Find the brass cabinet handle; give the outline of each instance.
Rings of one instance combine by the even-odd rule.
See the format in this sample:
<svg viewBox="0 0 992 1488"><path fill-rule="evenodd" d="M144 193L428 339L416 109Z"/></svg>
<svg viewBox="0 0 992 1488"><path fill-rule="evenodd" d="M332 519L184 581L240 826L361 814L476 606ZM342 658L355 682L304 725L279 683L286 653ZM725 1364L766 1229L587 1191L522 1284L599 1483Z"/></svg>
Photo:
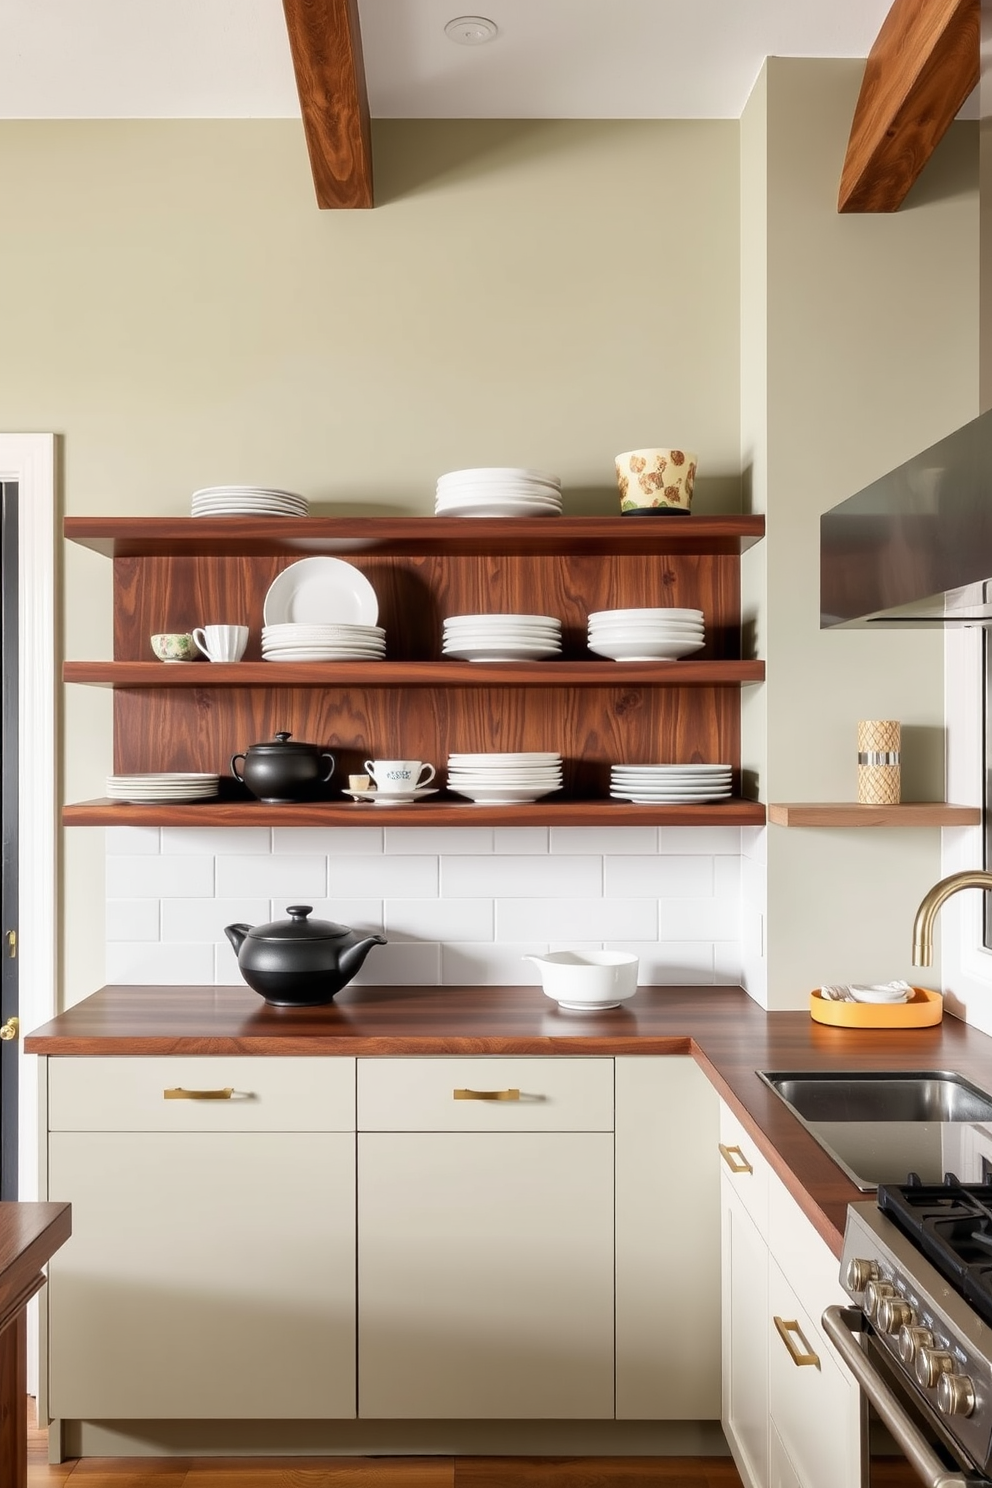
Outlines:
<svg viewBox="0 0 992 1488"><path fill-rule="evenodd" d="M17 953L17 933L15 929L10 929L5 932L5 936L8 952L10 959L16 959Z"/></svg>
<svg viewBox="0 0 992 1488"><path fill-rule="evenodd" d="M9 1041L17 1039L19 1030L19 1020L17 1016L11 1016L0 1028L0 1040Z"/></svg>
<svg viewBox="0 0 992 1488"><path fill-rule="evenodd" d="M234 1094L234 1087L227 1087L220 1089L190 1090L179 1087L174 1088L168 1088L163 1091L163 1097L167 1100L230 1100Z"/></svg>
<svg viewBox="0 0 992 1488"><path fill-rule="evenodd" d="M813 1366L819 1369L820 1363L818 1355L812 1351L799 1325L797 1320L784 1320L778 1316L773 1316L774 1324L796 1367ZM802 1349L796 1349L792 1337L793 1333L801 1343Z"/></svg>
<svg viewBox="0 0 992 1488"><path fill-rule="evenodd" d="M753 1167L747 1160L739 1146L730 1146L720 1143L718 1147L720 1152L728 1166L733 1173L753 1173ZM736 1161L738 1157L740 1161Z"/></svg>
<svg viewBox="0 0 992 1488"><path fill-rule="evenodd" d="M520 1101L520 1090L515 1088L493 1091L478 1091L470 1089L461 1089L456 1088L452 1091L454 1100L508 1101Z"/></svg>

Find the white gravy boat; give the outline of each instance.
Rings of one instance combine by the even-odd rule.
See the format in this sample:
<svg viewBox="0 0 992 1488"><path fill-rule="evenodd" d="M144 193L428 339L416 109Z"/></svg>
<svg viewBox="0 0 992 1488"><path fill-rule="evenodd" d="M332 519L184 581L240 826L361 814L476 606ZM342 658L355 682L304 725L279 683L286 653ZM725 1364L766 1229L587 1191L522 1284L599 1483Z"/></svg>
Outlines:
<svg viewBox="0 0 992 1488"><path fill-rule="evenodd" d="M584 1011L613 1008L632 997L637 987L638 957L624 951L560 951L542 955L526 955L522 958L535 964L539 969L544 993L568 1009Z"/></svg>

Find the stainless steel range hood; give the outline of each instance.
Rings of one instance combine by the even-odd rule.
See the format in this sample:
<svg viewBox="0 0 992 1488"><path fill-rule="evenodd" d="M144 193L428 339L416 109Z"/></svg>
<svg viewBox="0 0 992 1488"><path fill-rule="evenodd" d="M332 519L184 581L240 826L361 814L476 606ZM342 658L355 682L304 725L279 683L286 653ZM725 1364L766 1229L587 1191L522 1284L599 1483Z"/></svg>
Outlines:
<svg viewBox="0 0 992 1488"><path fill-rule="evenodd" d="M867 626L931 627L935 624L992 624L992 411L985 413L821 516L821 628Z"/></svg>
<svg viewBox="0 0 992 1488"><path fill-rule="evenodd" d="M821 627L932 627L936 625L992 625L992 0L982 0L979 174L979 319L978 407L986 412L821 516Z"/></svg>

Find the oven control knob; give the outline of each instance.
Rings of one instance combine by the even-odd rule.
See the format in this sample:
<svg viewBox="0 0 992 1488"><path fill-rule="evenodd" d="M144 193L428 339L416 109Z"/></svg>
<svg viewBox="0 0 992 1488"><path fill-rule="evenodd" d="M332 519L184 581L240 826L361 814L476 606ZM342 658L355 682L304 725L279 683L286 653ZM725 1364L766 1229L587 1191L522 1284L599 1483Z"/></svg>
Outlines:
<svg viewBox="0 0 992 1488"><path fill-rule="evenodd" d="M854 1293L862 1293L869 1281L879 1277L879 1269L877 1263L873 1260L853 1256L848 1263L846 1273L846 1286Z"/></svg>
<svg viewBox="0 0 992 1488"><path fill-rule="evenodd" d="M934 1388L943 1374L950 1372L953 1368L952 1356L946 1351L922 1345L917 1352L914 1366L916 1378L920 1384L927 1388Z"/></svg>
<svg viewBox="0 0 992 1488"><path fill-rule="evenodd" d="M863 1297L863 1308L869 1318L875 1319L879 1304L884 1298L896 1296L895 1288L889 1283L874 1279L870 1279L865 1285Z"/></svg>
<svg viewBox="0 0 992 1488"><path fill-rule="evenodd" d="M974 1383L967 1375L944 1372L937 1381L937 1405L940 1412L946 1415L970 1416L974 1410L976 1402Z"/></svg>
<svg viewBox="0 0 992 1488"><path fill-rule="evenodd" d="M912 1364L920 1348L932 1348L934 1341L933 1334L925 1327L909 1324L899 1328L898 1339L898 1351L903 1361L907 1364Z"/></svg>
<svg viewBox="0 0 992 1488"><path fill-rule="evenodd" d="M877 1324L882 1331L888 1334L897 1334L902 1327L912 1325L916 1320L916 1315L910 1303L896 1296L883 1298L879 1303L877 1310Z"/></svg>

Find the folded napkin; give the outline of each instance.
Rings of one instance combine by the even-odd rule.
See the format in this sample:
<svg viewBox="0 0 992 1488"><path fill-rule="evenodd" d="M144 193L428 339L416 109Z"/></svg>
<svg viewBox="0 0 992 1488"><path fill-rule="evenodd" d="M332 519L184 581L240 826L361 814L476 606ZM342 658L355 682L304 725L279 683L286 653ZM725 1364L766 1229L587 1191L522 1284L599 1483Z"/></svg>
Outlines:
<svg viewBox="0 0 992 1488"><path fill-rule="evenodd" d="M902 980L896 980L885 983L873 984L845 984L821 986L820 991L822 997L829 1000L860 1002L869 1003L902 1003L910 1000L913 994L913 986Z"/></svg>

